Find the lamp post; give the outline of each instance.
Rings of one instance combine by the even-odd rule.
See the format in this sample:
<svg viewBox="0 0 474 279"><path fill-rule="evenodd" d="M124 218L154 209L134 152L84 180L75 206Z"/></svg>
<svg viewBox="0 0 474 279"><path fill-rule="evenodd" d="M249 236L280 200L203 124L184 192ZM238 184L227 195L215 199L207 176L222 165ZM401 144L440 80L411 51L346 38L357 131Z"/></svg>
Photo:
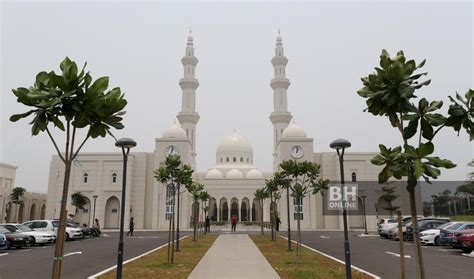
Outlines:
<svg viewBox="0 0 474 279"><path fill-rule="evenodd" d="M289 196L290 196L289 192L290 184L292 180L289 176L284 179L286 184L287 196L286 195L287 203L287 218L288 224L287 228L288 240L288 251L292 251L291 244L291 235L290 220L291 222L290 215L290 209Z"/></svg>
<svg viewBox="0 0 474 279"><path fill-rule="evenodd" d="M119 243L118 247L117 270L116 279L122 279L123 255L123 251L124 245L123 241L124 225L125 203L126 193L126 177L128 156L130 149L136 146L136 142L129 138L122 138L115 142L115 146L122 148L123 160L123 168L122 191L121 207L120 224Z"/></svg>
<svg viewBox="0 0 474 279"><path fill-rule="evenodd" d="M96 204L96 200L98 197L98 195L94 195L92 196L94 200L93 218L93 224L95 224L95 220Z"/></svg>
<svg viewBox="0 0 474 279"><path fill-rule="evenodd" d="M350 247L348 238L347 215L344 184L345 183L344 178L344 169L343 160L345 149L350 147L351 143L344 139L337 139L330 143L330 147L336 150L339 158L341 179L341 191L343 199L343 215L344 237L345 263L346 271L346 278L348 279L352 278L351 273Z"/></svg>
<svg viewBox="0 0 474 279"><path fill-rule="evenodd" d="M368 232L367 230L366 213L366 197L367 197L366 195L362 195L361 197L363 202L363 206L364 222L365 233L367 236Z"/></svg>

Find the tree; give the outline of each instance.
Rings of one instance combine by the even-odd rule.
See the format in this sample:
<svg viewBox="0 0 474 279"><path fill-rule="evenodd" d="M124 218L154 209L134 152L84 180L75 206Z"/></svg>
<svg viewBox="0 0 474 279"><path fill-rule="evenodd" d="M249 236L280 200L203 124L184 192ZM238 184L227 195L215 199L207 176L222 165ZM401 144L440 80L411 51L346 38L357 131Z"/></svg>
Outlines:
<svg viewBox="0 0 474 279"><path fill-rule="evenodd" d="M75 62L66 57L60 64L61 75L56 74L53 70L49 72L43 71L37 74L34 84L28 88L22 87L12 90L18 102L32 109L24 113L12 115L9 120L13 122L33 115L31 132L34 137L45 131L53 144L59 157L64 164L64 176L59 225L53 265L53 278L60 278L61 269L66 221L66 207L70 176L71 164L87 141L91 138L104 137L108 134L112 136L111 129L123 129L122 116L125 112L124 109L127 103L119 87L114 88L106 92L109 81L109 77L101 77L94 81L89 72L85 73L86 62L79 73ZM62 153L53 135L52 128L56 128L65 133L65 145ZM82 128L87 130L83 139L75 151L76 135Z"/></svg>
<svg viewBox="0 0 474 279"><path fill-rule="evenodd" d="M198 182L193 181L190 183L185 185L187 190L191 195L193 201L192 208L193 233L193 241L196 241L197 227L196 228L197 223L197 219L199 214L199 201L202 193L204 189L204 185Z"/></svg>
<svg viewBox="0 0 474 279"><path fill-rule="evenodd" d="M292 181L288 186L292 191L292 196L296 202L295 203L297 222L297 230L298 238L296 252L297 261L299 261L301 256L301 234L300 221L302 213L301 211L303 198L307 196L307 194L317 194L328 188L329 180L319 179L320 171L320 166L315 163L306 161L302 162L298 162L295 160L289 160L287 161L283 161L280 165L282 172L276 176L281 178L286 177L291 177Z"/></svg>
<svg viewBox="0 0 474 279"><path fill-rule="evenodd" d="M474 196L474 172L470 172L469 174L468 172L468 178L465 182L465 183L461 185L456 188L455 195L464 195L465 198L467 203L467 214L470 214L471 210L471 196ZM467 164L469 165L467 166L474 167L474 160L473 160Z"/></svg>
<svg viewBox="0 0 474 279"><path fill-rule="evenodd" d="M179 248L180 233L179 229L180 223L180 211L181 189L181 185L191 185L193 182L192 176L194 171L192 169L189 165L181 165L179 169L176 177L177 193L177 214L176 245L176 251L180 251Z"/></svg>
<svg viewBox="0 0 474 279"><path fill-rule="evenodd" d="M258 201L260 209L260 216L261 230L261 234L264 235L263 224L263 211L264 201L268 196L268 192L264 189L266 188L258 188L254 194L255 199Z"/></svg>
<svg viewBox="0 0 474 279"><path fill-rule="evenodd" d="M435 149L433 140L440 130L446 127L451 127L459 133L462 127L466 130L471 140L474 139L474 126L472 120L474 113L474 91L469 89L464 98L457 93L455 98L449 97L452 103L449 108L447 117L437 111L443 106L443 101L435 101L429 102L424 98L419 99L418 104L413 103L416 98L415 91L430 84L431 80L418 80L428 73L415 73L425 65L425 59L419 65L413 60L407 60L402 50L392 59L387 51L383 49L380 59L380 67L376 67L375 72L361 79L364 87L357 91L360 96L366 99L367 108L364 110L376 116L387 117L392 127L396 128L401 136L402 145L393 148L389 148L382 144L379 145L380 153L371 160L373 164L384 167L378 176L379 183L383 184L393 177L398 180L406 179L410 200L410 205L414 232L418 230L415 196L415 189L420 178L422 178L429 183L431 178L436 179L440 174L440 168L452 168L456 166L450 161L432 155ZM419 235L415 233L414 237L415 253L419 278L425 278ZM414 137L418 132L418 136Z"/></svg>
<svg viewBox="0 0 474 279"><path fill-rule="evenodd" d="M381 199L385 201L389 204L388 207L381 207L384 209L389 211L390 212L390 216L392 219L393 215L393 212L397 211L400 207L398 206L393 206L392 202L398 198L400 196L397 194L395 194L395 186L382 186L382 190L383 194L382 193Z"/></svg>
<svg viewBox="0 0 474 279"><path fill-rule="evenodd" d="M174 263L174 242L175 214L175 209L176 193L180 185L187 185L192 182L192 178L193 170L187 165L182 165L181 159L179 155L174 155L172 154L166 157L164 164L154 171L154 177L161 183L166 187L166 192L171 191L172 206L171 215L169 219L169 230L168 253L168 263Z"/></svg>
<svg viewBox="0 0 474 279"><path fill-rule="evenodd" d="M87 199L85 195L81 192L76 192L71 195L71 204L76 207L75 214L76 216L77 214L78 209L84 209L84 207L87 203Z"/></svg>
<svg viewBox="0 0 474 279"><path fill-rule="evenodd" d="M11 212L11 204L15 204L19 205L23 204L23 198L26 191L26 189L22 187L14 187L12 190L12 191L9 196L10 200L9 202L9 206L7 214L7 218L10 219L9 212ZM22 220L17 220L18 222ZM16 215L19 216L19 214ZM17 219L19 219L18 216Z"/></svg>
<svg viewBox="0 0 474 279"><path fill-rule="evenodd" d="M207 191L203 190L204 191L201 191L199 199L201 200L202 204L202 209L204 216L203 220L204 219L206 218L208 210L209 210L209 205L208 207L207 203L211 197ZM205 232L206 234L206 229Z"/></svg>
<svg viewBox="0 0 474 279"><path fill-rule="evenodd" d="M275 242L276 236L276 230L275 230L277 213L275 208L278 200L282 197L279 191L279 184L278 184L276 179L274 178L272 179L266 179L265 182L265 191L267 192L267 196L270 197L270 210L271 232L271 240Z"/></svg>

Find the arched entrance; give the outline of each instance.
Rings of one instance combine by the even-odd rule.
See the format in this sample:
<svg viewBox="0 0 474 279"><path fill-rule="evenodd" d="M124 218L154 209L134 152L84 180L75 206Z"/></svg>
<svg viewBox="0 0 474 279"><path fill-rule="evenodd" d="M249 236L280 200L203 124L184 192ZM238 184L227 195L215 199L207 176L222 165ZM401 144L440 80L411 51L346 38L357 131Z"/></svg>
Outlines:
<svg viewBox="0 0 474 279"><path fill-rule="evenodd" d="M105 213L104 228L113 229L115 229L119 227L119 211L120 203L117 197L113 196L107 200L105 208Z"/></svg>
<svg viewBox="0 0 474 279"><path fill-rule="evenodd" d="M228 221L229 219L228 214L229 216L229 212L227 200L224 198L223 197L220 201L220 208L219 206L220 214L220 221Z"/></svg>
<svg viewBox="0 0 474 279"><path fill-rule="evenodd" d="M239 213L238 202L237 198L232 198L231 203L231 219L234 216L238 217L237 218L238 221L239 219Z"/></svg>
<svg viewBox="0 0 474 279"><path fill-rule="evenodd" d="M248 198L244 198L242 199L241 210L241 220L244 221L250 221L249 217L250 213L250 204Z"/></svg>
<svg viewBox="0 0 474 279"><path fill-rule="evenodd" d="M258 201L255 199L253 199L252 206L252 221L255 222L255 221L259 221L258 216Z"/></svg>
<svg viewBox="0 0 474 279"><path fill-rule="evenodd" d="M18 221L19 223L23 223L23 218L24 208L24 204L25 203L21 202L19 208L18 217Z"/></svg>
<svg viewBox="0 0 474 279"><path fill-rule="evenodd" d="M35 219L36 213L36 204L32 203L34 204L31 205L30 212L29 220L35 220L36 218Z"/></svg>
<svg viewBox="0 0 474 279"><path fill-rule="evenodd" d="M44 203L41 208L40 219L44 220L45 219L45 215L46 207Z"/></svg>
<svg viewBox="0 0 474 279"><path fill-rule="evenodd" d="M213 221L217 221L217 206L215 198L211 198L209 201L209 209L208 214L209 218Z"/></svg>
<svg viewBox="0 0 474 279"><path fill-rule="evenodd" d="M357 197L358 205L357 210L348 210L349 218L349 222L350 228L363 228L364 226L364 218L363 203L361 198L359 197Z"/></svg>
<svg viewBox="0 0 474 279"><path fill-rule="evenodd" d="M83 207L83 209L77 208L75 219L76 222L79 222L80 225L84 224L88 224L90 227L90 220L91 214L90 216L91 207L91 203L89 199L85 197L86 203Z"/></svg>

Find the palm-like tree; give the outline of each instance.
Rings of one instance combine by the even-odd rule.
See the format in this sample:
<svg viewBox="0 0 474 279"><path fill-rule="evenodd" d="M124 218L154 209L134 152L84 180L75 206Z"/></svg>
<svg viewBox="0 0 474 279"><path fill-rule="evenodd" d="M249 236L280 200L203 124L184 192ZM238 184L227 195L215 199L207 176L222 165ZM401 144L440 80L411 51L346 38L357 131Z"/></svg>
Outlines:
<svg viewBox="0 0 474 279"><path fill-rule="evenodd" d="M258 188L254 194L255 198L259 203L260 209L260 214L261 230L261 234L264 235L263 224L263 211L264 201L268 196L268 192L264 189L266 188Z"/></svg>
<svg viewBox="0 0 474 279"><path fill-rule="evenodd" d="M276 206L276 202L281 196L280 192L279 191L279 185L276 179L275 178L273 179L269 179L265 180L265 190L270 198L270 206L271 212L270 210L271 228L271 239L273 242L276 238L276 229L275 231L277 213L275 208Z"/></svg>
<svg viewBox="0 0 474 279"><path fill-rule="evenodd" d="M298 238L296 251L297 261L299 261L301 254L301 234L300 221L302 205L302 201L309 193L316 194L328 188L329 180L319 179L320 171L320 166L315 163L306 161L302 162L298 162L294 160L290 160L288 161L284 161L280 164L281 172L278 176L281 177L292 177L292 182L288 186L292 191L292 196L296 202L296 203L297 229Z"/></svg>
<svg viewBox="0 0 474 279"><path fill-rule="evenodd" d="M170 155L165 159L165 163L158 169L154 171L154 177L160 182L164 184L166 188L166 193L170 189L172 193L172 203L173 207L172 209L171 216L169 219L169 225L168 258L168 263L174 263L174 215L175 209L174 207L175 203L176 181L181 163L180 155Z"/></svg>
<svg viewBox="0 0 474 279"><path fill-rule="evenodd" d="M12 191L9 196L10 200L8 204L9 204L9 206L7 214L8 219L10 219L11 205L12 204L16 204L21 205L23 202L23 198L26 191L26 189L22 187L14 187L12 190ZM18 217L21 214L17 214ZM18 208L21 209L21 206Z"/></svg>
<svg viewBox="0 0 474 279"><path fill-rule="evenodd" d="M74 207L75 205L75 216L77 219L77 213L78 209L84 209L84 207L87 203L87 200L85 195L81 192L76 192L71 195L71 203Z"/></svg>
<svg viewBox="0 0 474 279"><path fill-rule="evenodd" d="M181 193L180 186L183 185L191 185L193 182L192 176L194 171L189 165L182 165L178 170L176 178L177 194L177 219L176 240L176 251L179 251L179 245L180 233L179 229L180 223L180 207Z"/></svg>
<svg viewBox="0 0 474 279"><path fill-rule="evenodd" d="M196 241L196 232L197 232L196 228L197 218L199 214L199 202L201 195L201 194L204 189L204 185L198 182L193 181L189 184L185 184L186 188L191 195L193 200L192 210L193 230L193 241Z"/></svg>
<svg viewBox="0 0 474 279"><path fill-rule="evenodd" d="M202 211L204 215L204 218L202 219L206 218L207 214L208 209L209 211L209 205L208 207L207 203L211 197L207 191L203 190L200 195L199 199L201 200L202 206ZM205 232L206 234L206 229Z"/></svg>

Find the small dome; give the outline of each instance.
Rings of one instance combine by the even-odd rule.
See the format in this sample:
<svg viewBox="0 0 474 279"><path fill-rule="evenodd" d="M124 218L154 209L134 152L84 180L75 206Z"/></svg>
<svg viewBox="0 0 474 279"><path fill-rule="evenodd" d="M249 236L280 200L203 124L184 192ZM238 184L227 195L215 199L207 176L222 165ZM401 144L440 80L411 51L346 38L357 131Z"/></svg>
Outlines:
<svg viewBox="0 0 474 279"><path fill-rule="evenodd" d="M264 178L262 173L258 170L257 169L253 169L249 171L246 176L247 179L262 179Z"/></svg>
<svg viewBox="0 0 474 279"><path fill-rule="evenodd" d="M226 175L226 178L229 179L243 179L243 176L242 172L236 169L234 169L230 170Z"/></svg>
<svg viewBox="0 0 474 279"><path fill-rule="evenodd" d="M162 138L172 138L183 139L187 139L187 136L185 130L179 125L175 123L169 127L167 129L166 128L162 134Z"/></svg>
<svg viewBox="0 0 474 279"><path fill-rule="evenodd" d="M217 147L217 153L228 152L234 152L253 153L253 150L251 145L248 140L247 140L241 136L236 132L234 132L234 134L226 137L220 141Z"/></svg>
<svg viewBox="0 0 474 279"><path fill-rule="evenodd" d="M294 123L292 123L286 128L284 130L281 136L282 140L284 138L306 138L307 136L307 135L303 128L302 128Z"/></svg>
<svg viewBox="0 0 474 279"><path fill-rule="evenodd" d="M222 179L223 177L223 176L222 172L216 169L212 169L208 171L205 177L207 179Z"/></svg>

